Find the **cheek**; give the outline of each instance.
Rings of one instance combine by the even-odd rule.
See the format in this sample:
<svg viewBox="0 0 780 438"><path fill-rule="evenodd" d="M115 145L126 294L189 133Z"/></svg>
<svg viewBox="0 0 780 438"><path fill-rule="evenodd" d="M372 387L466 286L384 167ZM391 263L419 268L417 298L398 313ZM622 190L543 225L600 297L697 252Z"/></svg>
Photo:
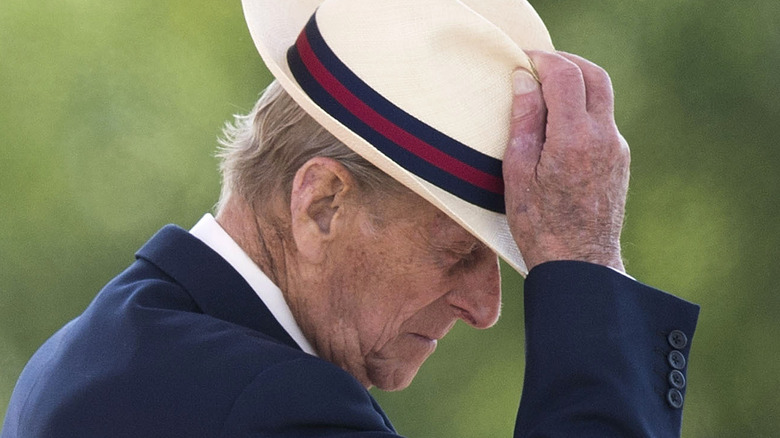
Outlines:
<svg viewBox="0 0 780 438"><path fill-rule="evenodd" d="M404 340L404 331L410 329L410 325L415 326L423 324L421 315L427 312L447 291L438 273L428 270L419 270L413 273L400 272L391 276L375 277L367 284L358 315L361 346L364 352L374 352L385 350L399 351L409 347Z"/></svg>
<svg viewBox="0 0 780 438"><path fill-rule="evenodd" d="M386 312L400 316L410 316L435 300L446 292L445 279L442 274L442 270L429 261L412 256L406 257L385 257L380 253L372 259L359 262L359 271L350 276L356 281L361 302Z"/></svg>
<svg viewBox="0 0 780 438"><path fill-rule="evenodd" d="M438 343L417 334L423 333L435 336L440 336L448 332L457 319L449 309L446 299L442 298L419 310L410 317L404 320L399 331L395 332L393 337L365 356L367 374L374 385L384 390L397 390L402 389L409 385L427 358L435 351Z"/></svg>

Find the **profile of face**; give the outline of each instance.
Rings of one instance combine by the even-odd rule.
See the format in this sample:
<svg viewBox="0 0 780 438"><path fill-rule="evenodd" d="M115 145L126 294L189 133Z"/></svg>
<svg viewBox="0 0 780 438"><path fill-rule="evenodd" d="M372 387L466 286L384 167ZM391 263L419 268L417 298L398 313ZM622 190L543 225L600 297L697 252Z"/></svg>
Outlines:
<svg viewBox="0 0 780 438"><path fill-rule="evenodd" d="M439 340L461 319L475 328L488 328L498 320L501 296L498 260L494 253L459 225L428 202L413 193L369 203L345 174L346 181L331 182L325 186L339 188L319 202L309 202L304 219L293 219L293 231L305 263L299 264L299 271L305 279L305 292L298 297L288 297L291 308L303 330L321 357L342 367L367 387L376 386L389 391L407 387L422 364L434 351ZM320 169L320 175L333 176L330 169ZM312 175L305 183L316 184L316 178ZM304 188L301 193L312 193L317 190ZM293 200L293 217L297 210Z"/></svg>

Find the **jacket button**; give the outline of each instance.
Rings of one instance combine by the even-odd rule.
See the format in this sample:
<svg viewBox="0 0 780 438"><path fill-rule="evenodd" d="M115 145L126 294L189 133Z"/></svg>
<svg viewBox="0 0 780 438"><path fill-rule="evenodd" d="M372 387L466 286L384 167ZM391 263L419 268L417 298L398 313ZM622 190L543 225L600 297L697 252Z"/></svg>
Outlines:
<svg viewBox="0 0 780 438"><path fill-rule="evenodd" d="M682 407L683 403L683 395L678 389L672 388L667 393L667 401L672 408L678 409Z"/></svg>
<svg viewBox="0 0 780 438"><path fill-rule="evenodd" d="M686 360L684 356L680 351L676 350L672 350L668 356L668 362L674 369L681 370L686 366Z"/></svg>
<svg viewBox="0 0 780 438"><path fill-rule="evenodd" d="M668 378L670 385L677 389L681 389L685 387L686 383L685 378L682 372L678 370L672 370L670 373Z"/></svg>
<svg viewBox="0 0 780 438"><path fill-rule="evenodd" d="M680 350L686 347L688 341L686 334L679 330L674 330L668 335L667 339L670 345L675 349Z"/></svg>

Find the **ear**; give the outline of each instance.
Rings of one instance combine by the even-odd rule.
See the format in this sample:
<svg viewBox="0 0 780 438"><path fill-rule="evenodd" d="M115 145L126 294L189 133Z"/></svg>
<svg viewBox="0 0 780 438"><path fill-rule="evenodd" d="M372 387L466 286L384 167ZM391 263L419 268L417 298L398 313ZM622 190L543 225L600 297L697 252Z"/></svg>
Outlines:
<svg viewBox="0 0 780 438"><path fill-rule="evenodd" d="M345 224L348 218L345 211L345 200L356 188L353 175L338 161L324 157L316 157L309 160L298 169L292 183L290 203L292 233L299 252L314 263L324 260L327 246L341 226Z"/></svg>

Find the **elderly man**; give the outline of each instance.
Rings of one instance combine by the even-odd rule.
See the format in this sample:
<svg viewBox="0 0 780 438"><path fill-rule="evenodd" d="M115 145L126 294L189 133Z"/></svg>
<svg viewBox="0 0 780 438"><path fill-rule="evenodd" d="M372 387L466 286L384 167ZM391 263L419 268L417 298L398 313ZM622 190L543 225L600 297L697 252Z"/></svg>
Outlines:
<svg viewBox="0 0 780 438"><path fill-rule="evenodd" d="M269 86L251 112L228 127L221 151L223 188L216 216L207 215L188 232L174 226L165 227L137 252L137 261L105 287L85 312L44 343L25 369L13 394L1 437L204 436L225 437L396 436L394 429L366 389L374 386L390 390L405 388L457 319L479 329L494 325L501 305L498 254L521 271L530 270L525 284L527 353L526 376L515 436L678 436L685 385L685 363L699 308L636 282L624 273L619 244L628 179L629 149L614 124L609 76L597 66L572 54L533 50L540 23L525 2L491 0L483 13L454 1L388 1L386 13L423 17L431 10L447 19L422 19L416 40L456 29L480 44L469 48L467 38L433 63L457 61L467 82L473 82L485 60L469 63L477 46L511 61L481 79L507 85L509 89L476 88L473 99L489 96L478 109L505 126L501 186L491 185L491 149L479 143L496 125L467 142L468 121L424 115L449 111L445 103L429 103L437 93L469 94L448 84L411 91L377 69L351 74L371 62L347 62L366 54L338 44L345 22L333 23L346 13L350 23L368 23L375 17L361 16L359 1L329 0L305 7L266 0L247 0L245 7L258 48L278 80ZM315 13L293 42L277 36L279 29L292 25L252 18L265 14L274 18L274 10L305 18ZM383 16L362 27L375 36L410 18ZM533 35L504 37L498 30L518 14ZM262 30L270 27L286 60L275 55ZM497 186L504 197L490 195Z"/></svg>

